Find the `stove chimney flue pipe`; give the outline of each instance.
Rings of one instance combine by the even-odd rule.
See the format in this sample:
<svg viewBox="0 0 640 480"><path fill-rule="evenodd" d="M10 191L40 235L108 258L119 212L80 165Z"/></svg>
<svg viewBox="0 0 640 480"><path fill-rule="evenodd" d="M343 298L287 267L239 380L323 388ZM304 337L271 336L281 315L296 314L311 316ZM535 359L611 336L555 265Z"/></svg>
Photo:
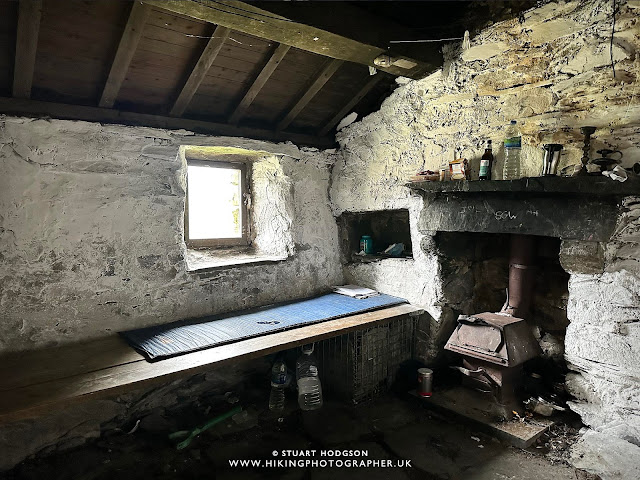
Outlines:
<svg viewBox="0 0 640 480"><path fill-rule="evenodd" d="M507 300L500 313L505 313L520 318L526 318L530 308L532 299L535 277L535 272L536 236L513 234L511 236L511 248L509 262L509 284L507 296Z"/></svg>

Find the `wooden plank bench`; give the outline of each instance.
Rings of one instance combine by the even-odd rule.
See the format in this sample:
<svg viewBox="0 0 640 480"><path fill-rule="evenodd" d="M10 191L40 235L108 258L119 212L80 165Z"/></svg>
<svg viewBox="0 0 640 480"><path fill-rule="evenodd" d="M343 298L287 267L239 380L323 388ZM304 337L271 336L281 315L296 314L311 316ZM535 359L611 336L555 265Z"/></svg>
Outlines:
<svg viewBox="0 0 640 480"><path fill-rule="evenodd" d="M126 343L121 337L116 335L93 341L41 350L23 352L0 357L0 423L37 416L59 405L67 405L75 401L118 394L126 390L158 382L165 382L181 376L192 375L225 363L255 358L343 334L377 324L390 322L423 311L409 304L402 304L387 308L348 316L194 352L151 363Z"/></svg>

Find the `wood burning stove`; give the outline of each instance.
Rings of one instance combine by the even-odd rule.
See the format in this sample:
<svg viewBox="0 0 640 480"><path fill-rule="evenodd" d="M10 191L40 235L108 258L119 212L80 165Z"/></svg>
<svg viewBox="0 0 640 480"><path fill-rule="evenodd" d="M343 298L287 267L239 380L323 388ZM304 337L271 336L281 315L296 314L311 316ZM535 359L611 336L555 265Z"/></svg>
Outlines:
<svg viewBox="0 0 640 480"><path fill-rule="evenodd" d="M462 314L458 319L458 325L446 344L446 349L463 355L463 367L454 367L464 374L463 384L492 395L501 416L511 419L513 411L522 412L522 405L518 393L522 385L523 375L523 363L541 354L540 347L525 319L515 315L526 315L530 306L533 287L535 237L517 235L513 235L511 245L509 287L505 304L499 313L482 313L467 316Z"/></svg>
<svg viewBox="0 0 640 480"><path fill-rule="evenodd" d="M541 351L538 344L525 320L501 313L484 313L470 316L459 316L458 326L447 342L445 349L463 354L463 367L457 367L464 375L462 384L492 394L500 408L499 410L504 417L510 418L513 411L521 411L522 407L518 395L522 382L523 375L522 368L523 363L539 355Z"/></svg>

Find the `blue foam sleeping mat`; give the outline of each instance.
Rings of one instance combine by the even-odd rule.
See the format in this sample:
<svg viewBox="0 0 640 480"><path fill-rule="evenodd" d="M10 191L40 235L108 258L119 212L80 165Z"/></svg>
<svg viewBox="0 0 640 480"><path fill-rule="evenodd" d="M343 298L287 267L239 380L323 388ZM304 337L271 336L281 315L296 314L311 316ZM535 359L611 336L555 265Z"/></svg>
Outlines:
<svg viewBox="0 0 640 480"><path fill-rule="evenodd" d="M229 314L182 321L161 325L120 332L130 345L143 354L150 360L156 360L254 337L355 314L379 309L399 304L408 303L405 299L383 294L365 299L358 299L335 293L330 293L316 297L284 304L268 306L253 310Z"/></svg>

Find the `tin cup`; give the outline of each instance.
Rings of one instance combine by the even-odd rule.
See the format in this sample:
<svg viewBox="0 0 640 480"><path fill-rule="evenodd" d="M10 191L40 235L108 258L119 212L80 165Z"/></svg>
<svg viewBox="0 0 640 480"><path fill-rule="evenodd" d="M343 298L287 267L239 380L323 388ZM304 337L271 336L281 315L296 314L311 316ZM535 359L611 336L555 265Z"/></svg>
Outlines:
<svg viewBox="0 0 640 480"><path fill-rule="evenodd" d="M431 397L432 392L433 371L428 368L419 368L418 371L418 387L417 392L419 396L424 397Z"/></svg>

